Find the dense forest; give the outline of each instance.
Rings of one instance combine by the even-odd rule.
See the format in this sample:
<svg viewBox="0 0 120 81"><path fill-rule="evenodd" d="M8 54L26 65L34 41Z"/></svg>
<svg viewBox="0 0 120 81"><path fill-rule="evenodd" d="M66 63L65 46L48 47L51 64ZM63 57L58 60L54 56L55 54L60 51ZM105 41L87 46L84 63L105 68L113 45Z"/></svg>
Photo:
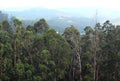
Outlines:
<svg viewBox="0 0 120 81"><path fill-rule="evenodd" d="M14 22L12 24L7 20L1 22L0 25L0 81L120 81L120 26L115 26L108 20L102 24L98 23L96 23L95 27L92 27L88 26L84 28L84 34L80 34L80 31L74 27L72 24L71 26L66 28L63 33L60 33L51 28L47 23L45 19L40 19L39 21L35 22L33 26L29 25L25 28L21 20L14 18L12 22Z"/></svg>

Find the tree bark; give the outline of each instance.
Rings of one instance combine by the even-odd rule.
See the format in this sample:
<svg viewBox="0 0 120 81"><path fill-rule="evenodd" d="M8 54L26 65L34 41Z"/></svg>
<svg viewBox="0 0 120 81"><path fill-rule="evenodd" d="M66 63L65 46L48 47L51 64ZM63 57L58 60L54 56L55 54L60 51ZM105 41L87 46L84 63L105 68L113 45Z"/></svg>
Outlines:
<svg viewBox="0 0 120 81"><path fill-rule="evenodd" d="M97 54L98 48L97 50L98 46L98 38L97 31L97 27L95 27L95 31L93 39L93 53L94 57L93 55L94 61L94 81L98 81L98 77L97 68Z"/></svg>
<svg viewBox="0 0 120 81"><path fill-rule="evenodd" d="M14 42L14 66L16 63L16 39Z"/></svg>
<svg viewBox="0 0 120 81"><path fill-rule="evenodd" d="M0 58L0 78L2 78L2 55Z"/></svg>

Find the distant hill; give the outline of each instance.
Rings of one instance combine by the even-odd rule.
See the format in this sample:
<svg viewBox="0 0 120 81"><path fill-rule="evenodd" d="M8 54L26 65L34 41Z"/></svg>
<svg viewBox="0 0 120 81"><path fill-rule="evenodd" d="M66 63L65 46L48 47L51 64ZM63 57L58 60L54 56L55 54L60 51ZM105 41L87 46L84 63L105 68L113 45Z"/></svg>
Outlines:
<svg viewBox="0 0 120 81"><path fill-rule="evenodd" d="M80 31L84 31L83 30L86 26L90 26L93 27L95 23L93 19L91 19L83 17L77 17L79 18L75 17L66 17L60 16L62 17L56 17L51 19L47 21L50 26L54 28L58 31L62 32L65 28L71 25L73 25L79 29Z"/></svg>
<svg viewBox="0 0 120 81"><path fill-rule="evenodd" d="M32 8L30 9L29 9L21 11L6 11L6 13L7 13L11 16L16 16L22 19L29 20L27 19L32 20L37 20L41 18L49 19L55 17L60 16L58 15L63 15L66 13L52 9L42 8Z"/></svg>
<svg viewBox="0 0 120 81"><path fill-rule="evenodd" d="M93 9L94 10L90 9L81 9L83 8L79 9L61 9L55 10L55 9L39 8L32 8L30 9L18 11L5 11L5 14L6 12L9 16L10 17L14 16L18 17L18 18L23 20L23 22L25 25L26 26L30 24L33 25L34 23L35 22L40 19L43 18L45 18L48 23L51 27L56 29L57 31L62 32L63 32L63 30L67 27L71 25L73 25L79 29L80 31L84 31L82 30L87 26L89 26L94 27L95 25L95 10ZM97 18L98 22L104 23L102 22L106 22L104 21L108 20L112 21L112 23L120 22L120 18L115 18L113 19L105 17L104 14L100 13L99 12ZM104 11L106 12L105 9Z"/></svg>
<svg viewBox="0 0 120 81"><path fill-rule="evenodd" d="M52 9L42 8L34 8L30 9L21 11L9 11L5 12L8 13L11 17L14 16L15 16L23 20L23 22L25 25L26 26L30 24L33 25L35 21L39 20L41 18L45 18L48 23L51 27L56 29L56 30L61 32L67 27L71 25L72 25L76 26L79 30L83 30L85 26L94 26L94 20L86 17L77 17L74 15L70 13L65 13L67 12Z"/></svg>
<svg viewBox="0 0 120 81"><path fill-rule="evenodd" d="M49 19L46 20L47 22L50 26L51 27L55 29L59 32L63 32L65 28L71 26L69 25L73 25L81 31L83 31L83 29L87 26L89 26L94 27L94 23L95 24L93 19L91 19L83 17L75 18L77 17L69 17L59 16L61 17L56 17ZM38 20L22 20L26 28L27 26L28 25L34 25L34 23Z"/></svg>
<svg viewBox="0 0 120 81"><path fill-rule="evenodd" d="M1 11L0 12L0 22L1 22L8 19L8 15L4 13Z"/></svg>

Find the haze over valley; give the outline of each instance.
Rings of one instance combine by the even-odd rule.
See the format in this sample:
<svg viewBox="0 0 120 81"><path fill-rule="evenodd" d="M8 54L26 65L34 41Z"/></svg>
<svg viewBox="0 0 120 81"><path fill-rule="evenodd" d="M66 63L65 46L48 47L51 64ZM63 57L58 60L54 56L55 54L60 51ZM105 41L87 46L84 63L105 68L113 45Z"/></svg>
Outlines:
<svg viewBox="0 0 120 81"><path fill-rule="evenodd" d="M111 22L115 24L119 24L120 20L120 15L119 17L120 12L116 10L112 9L112 10L106 8L106 9L89 8L66 8L52 9L41 7L34 7L36 8L31 8L23 9L19 10L1 9L3 13L4 13L8 14L8 18L11 19L12 17L16 17L24 21L24 23L26 26L30 24L33 25L33 23L41 18L45 18L49 25L54 28L58 31L62 32L65 28L71 25L73 25L77 27L78 29L83 31L83 29L87 26L89 26L94 27L96 22L96 21L102 23L106 21L106 20L110 20Z"/></svg>

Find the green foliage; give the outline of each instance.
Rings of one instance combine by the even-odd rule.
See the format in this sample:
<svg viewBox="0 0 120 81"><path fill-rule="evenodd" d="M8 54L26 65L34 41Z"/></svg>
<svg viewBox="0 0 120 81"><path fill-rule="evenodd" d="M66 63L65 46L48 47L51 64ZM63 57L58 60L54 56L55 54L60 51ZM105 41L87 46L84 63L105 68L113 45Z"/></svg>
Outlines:
<svg viewBox="0 0 120 81"><path fill-rule="evenodd" d="M73 26L71 26L65 29L64 33L62 35L58 33L53 29L50 29L48 24L46 23L45 19L41 19L34 24L34 26L29 25L26 29L26 31L22 23L19 19L15 18L13 21L15 27L10 27L13 25L10 25L8 21L3 21L0 25L0 81L58 81L62 80L66 81L66 80L70 81L72 80L76 81L76 76L72 79L73 74L72 73L73 69L71 69L74 65L72 61L75 56L73 55L76 54L76 53L80 55L82 67L82 75L83 81L93 81L93 75L94 71L93 64L94 64L93 59L93 53L94 49L93 48L95 43L94 42L93 43L95 34L97 34L97 56L96 55L97 61L98 81L120 81L120 49L120 26L115 26L109 21L107 21L102 25L99 23L96 24L96 28L94 30L92 27L88 26L84 29L86 33L82 35L81 36L79 31ZM16 29L12 31L12 28ZM74 60L78 58L76 56L76 58Z"/></svg>
<svg viewBox="0 0 120 81"><path fill-rule="evenodd" d="M89 26L88 26L84 28L84 30L87 35L91 33L93 33L93 29Z"/></svg>
<svg viewBox="0 0 120 81"><path fill-rule="evenodd" d="M63 34L64 37L71 46L73 48L77 47L76 46L80 47L80 32L73 26L66 28Z"/></svg>
<svg viewBox="0 0 120 81"><path fill-rule="evenodd" d="M29 24L26 28L27 31L34 31L34 27L30 25Z"/></svg>
<svg viewBox="0 0 120 81"><path fill-rule="evenodd" d="M42 80L40 76L34 76L34 81L41 81Z"/></svg>
<svg viewBox="0 0 120 81"><path fill-rule="evenodd" d="M8 21L6 20L2 22L2 26L3 30L7 31L9 36L13 37L12 36L13 32L11 27Z"/></svg>
<svg viewBox="0 0 120 81"><path fill-rule="evenodd" d="M22 64L20 60L15 66L15 71L16 75L18 75L19 79L24 73L24 65L23 62Z"/></svg>
<svg viewBox="0 0 120 81"><path fill-rule="evenodd" d="M17 27L22 25L22 23L19 19L15 18L14 17L13 23L14 21L14 26Z"/></svg>
<svg viewBox="0 0 120 81"><path fill-rule="evenodd" d="M45 19L41 19L34 24L34 29L36 33L42 34L46 32L49 28L49 26L46 22Z"/></svg>

